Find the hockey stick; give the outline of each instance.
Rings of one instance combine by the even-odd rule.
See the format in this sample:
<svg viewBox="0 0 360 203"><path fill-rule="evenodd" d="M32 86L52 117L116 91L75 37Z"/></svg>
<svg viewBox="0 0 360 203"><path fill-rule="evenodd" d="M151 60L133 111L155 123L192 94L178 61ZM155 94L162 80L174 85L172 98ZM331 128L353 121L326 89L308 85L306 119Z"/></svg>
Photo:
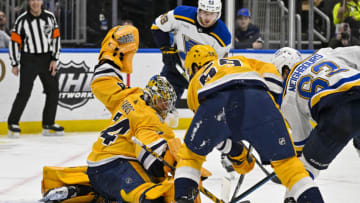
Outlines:
<svg viewBox="0 0 360 203"><path fill-rule="evenodd" d="M240 200L244 198L251 193L270 180L276 176L275 172L274 172L270 174L257 183L241 194L232 201L229 203L241 203Z"/></svg>
<svg viewBox="0 0 360 203"><path fill-rule="evenodd" d="M145 145L139 140L134 136L131 139L132 141L141 147L152 155L167 166L172 170L175 171L175 167L163 159L160 155L155 152L150 148ZM219 203L226 203L222 200L217 198L216 196L206 189L201 185L200 186L200 192L201 192L210 199L214 202Z"/></svg>
<svg viewBox="0 0 360 203"><path fill-rule="evenodd" d="M230 198L231 187L232 185L232 180L234 180L235 176L231 173L236 173L234 172L228 172L227 174L222 177L221 188L221 199L225 201L226 202L228 202Z"/></svg>
<svg viewBox="0 0 360 203"><path fill-rule="evenodd" d="M256 163L264 173L268 176L271 174L260 162L256 157L254 157L256 162ZM273 182L277 184L282 184L278 178L276 177L278 176L274 176L271 180ZM245 148L246 148L246 147L244 144Z"/></svg>

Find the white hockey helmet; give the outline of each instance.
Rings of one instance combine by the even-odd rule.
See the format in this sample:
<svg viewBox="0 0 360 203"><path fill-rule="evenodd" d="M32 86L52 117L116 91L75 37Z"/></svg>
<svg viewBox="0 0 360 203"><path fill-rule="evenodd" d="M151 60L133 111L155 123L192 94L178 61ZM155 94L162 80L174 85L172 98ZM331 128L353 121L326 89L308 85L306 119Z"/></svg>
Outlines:
<svg viewBox="0 0 360 203"><path fill-rule="evenodd" d="M302 61L302 57L299 51L289 47L284 47L280 49L276 51L277 52L273 55L271 63L272 62L275 66L282 76L283 75L282 71L283 71L284 66L286 66L291 70L295 64L301 61Z"/></svg>
<svg viewBox="0 0 360 203"><path fill-rule="evenodd" d="M217 20L221 17L221 14L222 4L221 0L198 0L198 11L199 13L199 9L210 12L218 13Z"/></svg>

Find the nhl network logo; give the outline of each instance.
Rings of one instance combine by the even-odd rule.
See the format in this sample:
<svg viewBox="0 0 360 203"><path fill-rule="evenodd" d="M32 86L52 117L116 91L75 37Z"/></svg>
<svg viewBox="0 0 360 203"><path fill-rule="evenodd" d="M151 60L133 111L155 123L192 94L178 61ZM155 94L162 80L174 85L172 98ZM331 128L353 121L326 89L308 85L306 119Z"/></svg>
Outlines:
<svg viewBox="0 0 360 203"><path fill-rule="evenodd" d="M71 110L78 108L86 104L89 99L93 99L94 97L91 91L91 87L90 86L93 75L93 72L89 72L90 68L86 65L84 61L78 64L73 61L68 62L70 63L65 64L60 62L58 66L59 70L58 75L59 73L59 105L64 108Z"/></svg>
<svg viewBox="0 0 360 203"><path fill-rule="evenodd" d="M6 71L5 67L5 64L0 58L0 82L4 79L5 75L5 69Z"/></svg>

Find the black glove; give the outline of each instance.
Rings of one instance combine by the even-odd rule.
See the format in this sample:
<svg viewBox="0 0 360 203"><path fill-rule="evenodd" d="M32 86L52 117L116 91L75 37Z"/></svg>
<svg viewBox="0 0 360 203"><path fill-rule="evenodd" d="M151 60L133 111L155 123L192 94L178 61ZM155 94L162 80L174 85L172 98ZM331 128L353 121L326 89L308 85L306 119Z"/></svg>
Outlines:
<svg viewBox="0 0 360 203"><path fill-rule="evenodd" d="M177 63L181 62L180 61L177 49L173 47L161 47L160 49L162 53L162 60L165 65L169 67L175 67Z"/></svg>

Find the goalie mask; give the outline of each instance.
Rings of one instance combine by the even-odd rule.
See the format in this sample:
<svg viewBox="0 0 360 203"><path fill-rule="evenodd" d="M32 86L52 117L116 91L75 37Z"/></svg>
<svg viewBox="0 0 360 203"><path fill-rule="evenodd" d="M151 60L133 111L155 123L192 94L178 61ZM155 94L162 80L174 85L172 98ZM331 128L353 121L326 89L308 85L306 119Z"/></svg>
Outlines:
<svg viewBox="0 0 360 203"><path fill-rule="evenodd" d="M285 68L289 68L287 69L291 70L295 64L301 61L302 61L302 57L299 51L289 47L284 47L278 50L277 50L272 59L272 63L274 64L281 75L283 75L284 69Z"/></svg>
<svg viewBox="0 0 360 203"><path fill-rule="evenodd" d="M122 72L127 73L132 73L132 60L138 48L139 42L139 35L138 30L136 27L129 25L124 26L117 26L113 28L108 32L102 43L99 58L99 62L105 60L109 60L115 63L119 67Z"/></svg>
<svg viewBox="0 0 360 203"><path fill-rule="evenodd" d="M210 61L217 60L217 54L215 50L209 45L194 45L189 51L186 56L184 64L189 82L197 71L199 69Z"/></svg>
<svg viewBox="0 0 360 203"><path fill-rule="evenodd" d="M150 80L144 89L144 99L151 107L155 109L160 116L164 119L165 119L168 113L175 109L175 102L177 97L175 91L173 87L167 80L165 77L158 75L154 75Z"/></svg>

